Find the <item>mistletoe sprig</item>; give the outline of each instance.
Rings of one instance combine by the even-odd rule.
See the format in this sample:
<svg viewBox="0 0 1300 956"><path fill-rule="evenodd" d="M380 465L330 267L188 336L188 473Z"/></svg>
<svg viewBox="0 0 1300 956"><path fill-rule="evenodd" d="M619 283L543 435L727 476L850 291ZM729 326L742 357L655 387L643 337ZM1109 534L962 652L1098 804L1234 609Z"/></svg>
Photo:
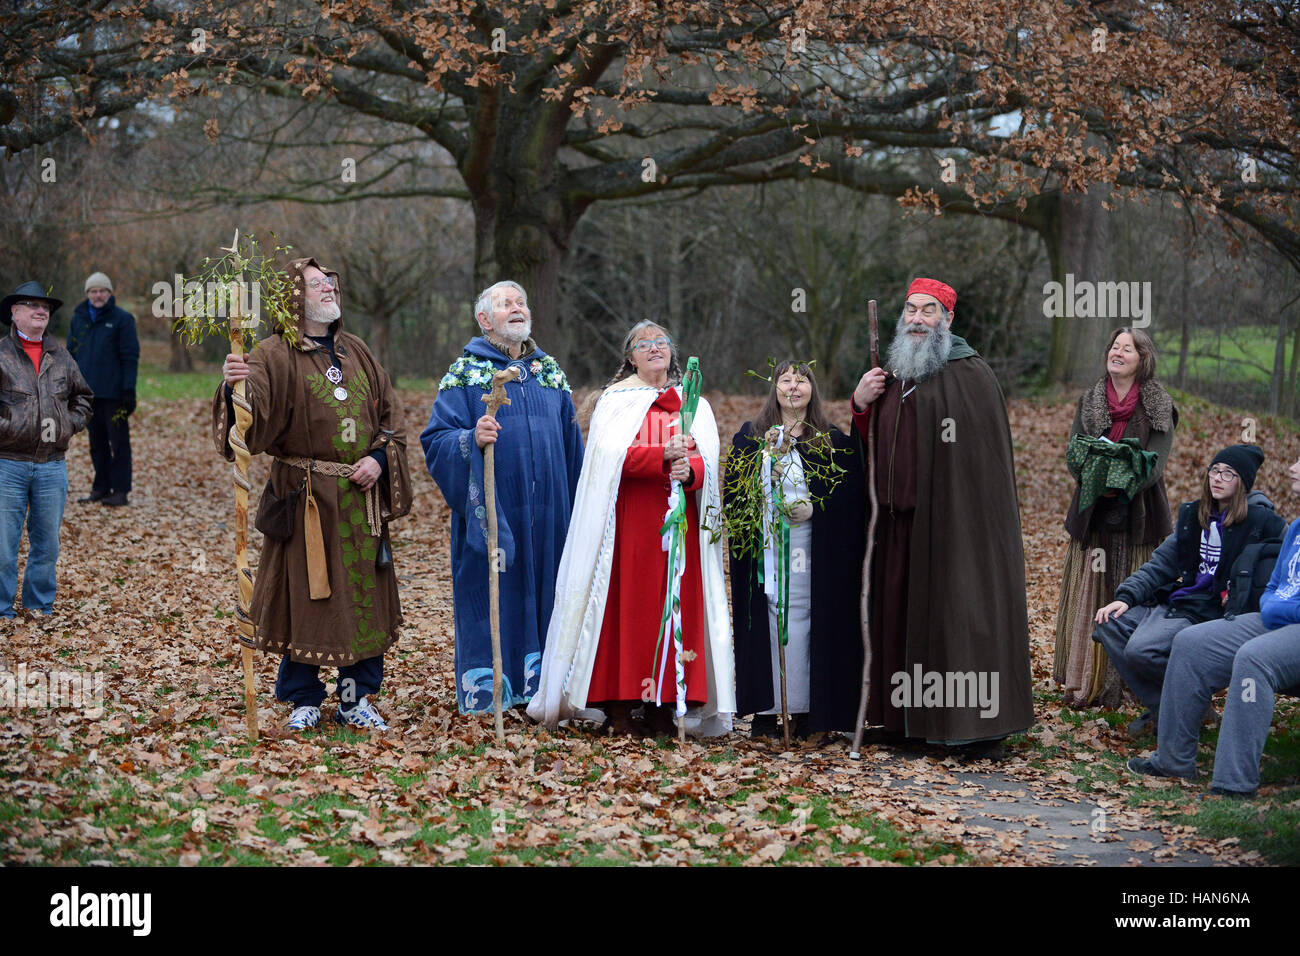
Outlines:
<svg viewBox="0 0 1300 956"><path fill-rule="evenodd" d="M246 332L251 331L266 317L272 331L281 332L292 343L296 336L298 315L292 300L293 282L288 273L276 264L279 256L290 251L291 247L279 245L274 233L271 234L271 249L263 252L257 239L250 234L241 238L237 230L231 247L222 247L227 254L216 260L204 258L202 271L186 278L182 289L183 313L174 319L173 332L181 334L189 345L211 336L226 336L229 331L229 319L234 303L234 289L243 289L248 297L242 304L247 316L244 325Z"/></svg>
<svg viewBox="0 0 1300 956"><path fill-rule="evenodd" d="M789 443L778 448L773 432L751 435L748 444L731 446L723 462L723 505L708 516L705 524L716 541L725 530L731 552L738 558L761 556L764 548L765 533L770 536L777 530L766 526L766 496L762 484L762 457L765 451L778 461L788 449ZM829 432L817 432L809 423L801 421L805 440L801 457L804 474L809 488L809 498L814 508L822 508L847 472L837 460L852 450L834 448ZM774 375L764 376L750 369L746 374L773 383ZM769 357L768 365L773 374L778 363ZM774 468L773 478L779 480L779 470Z"/></svg>

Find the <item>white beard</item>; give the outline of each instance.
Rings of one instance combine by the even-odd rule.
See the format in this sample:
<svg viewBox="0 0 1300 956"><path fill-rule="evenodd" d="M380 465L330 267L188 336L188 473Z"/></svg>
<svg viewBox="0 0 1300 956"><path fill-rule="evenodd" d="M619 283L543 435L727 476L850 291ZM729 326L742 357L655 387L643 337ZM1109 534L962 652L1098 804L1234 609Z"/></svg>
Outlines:
<svg viewBox="0 0 1300 956"><path fill-rule="evenodd" d="M928 334L920 339L912 335L905 320L900 317L895 336L890 345L888 356L889 366L898 378L919 382L931 377L943 368L947 361L952 342L951 329L941 325L936 328L927 330Z"/></svg>
<svg viewBox="0 0 1300 956"><path fill-rule="evenodd" d="M505 342L512 344L519 344L527 340L531 333L531 320L529 320L521 327L513 326L507 321L504 328L498 333L501 339Z"/></svg>
<svg viewBox="0 0 1300 956"><path fill-rule="evenodd" d="M327 325L340 318L341 310L337 302L319 303L307 301L305 311L307 321Z"/></svg>

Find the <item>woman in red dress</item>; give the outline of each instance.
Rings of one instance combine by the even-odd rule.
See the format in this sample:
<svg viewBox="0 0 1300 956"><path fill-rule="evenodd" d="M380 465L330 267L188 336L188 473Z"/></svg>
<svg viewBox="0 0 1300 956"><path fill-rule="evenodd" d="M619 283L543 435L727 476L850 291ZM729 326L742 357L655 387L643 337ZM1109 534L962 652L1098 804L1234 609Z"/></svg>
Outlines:
<svg viewBox="0 0 1300 956"><path fill-rule="evenodd" d="M701 572L697 495L705 479L705 464L690 436L680 434L681 377L674 345L666 332L657 325L640 322L629 334L624 347L625 362L614 382L635 377L641 386L659 391L625 454L615 507L616 528L608 594L587 700L607 713L612 734L636 733L630 712L644 702L647 724L656 733L672 733L674 717L676 651L672 640L659 641L667 584L667 554L662 548L660 531L667 511L671 480L681 480L686 499L688 531L684 538L686 556L681 587L681 613L687 706L703 704L708 697L704 644L707 639Z"/></svg>

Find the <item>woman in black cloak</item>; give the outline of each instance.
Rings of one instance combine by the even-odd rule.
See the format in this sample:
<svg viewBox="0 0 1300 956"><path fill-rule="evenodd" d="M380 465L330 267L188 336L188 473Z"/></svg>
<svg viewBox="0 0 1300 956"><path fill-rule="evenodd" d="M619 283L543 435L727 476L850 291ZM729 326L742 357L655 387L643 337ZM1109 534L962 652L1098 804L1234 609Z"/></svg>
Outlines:
<svg viewBox="0 0 1300 956"><path fill-rule="evenodd" d="M761 436L775 437L775 429L783 427L795 440L786 455L774 461L771 480L781 483L790 530L791 557L786 658L788 706L796 737L824 731L853 731L858 709L863 656L861 593L867 507L864 464L852 438L827 421L810 367L786 361L775 368L771 392L757 418L743 425L733 439L733 456L759 455L764 443ZM777 639L777 598L764 593L757 556L740 557L729 554L736 673L737 715L754 714L751 736L780 736L777 719L781 709ZM831 460L845 470L832 491L822 469ZM725 488L728 499L737 492Z"/></svg>

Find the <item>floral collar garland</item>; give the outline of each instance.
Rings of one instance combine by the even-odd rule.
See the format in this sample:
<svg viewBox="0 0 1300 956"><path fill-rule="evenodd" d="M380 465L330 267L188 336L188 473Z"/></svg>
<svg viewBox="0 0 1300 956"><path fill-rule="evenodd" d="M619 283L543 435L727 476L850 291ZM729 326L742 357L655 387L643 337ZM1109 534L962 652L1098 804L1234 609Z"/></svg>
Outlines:
<svg viewBox="0 0 1300 956"><path fill-rule="evenodd" d="M440 389L476 386L485 390L490 389L492 377L498 369L492 362L471 356L461 356L451 366L439 384ZM549 355L526 362L517 363L543 387L559 389L571 393L567 379L557 362Z"/></svg>

